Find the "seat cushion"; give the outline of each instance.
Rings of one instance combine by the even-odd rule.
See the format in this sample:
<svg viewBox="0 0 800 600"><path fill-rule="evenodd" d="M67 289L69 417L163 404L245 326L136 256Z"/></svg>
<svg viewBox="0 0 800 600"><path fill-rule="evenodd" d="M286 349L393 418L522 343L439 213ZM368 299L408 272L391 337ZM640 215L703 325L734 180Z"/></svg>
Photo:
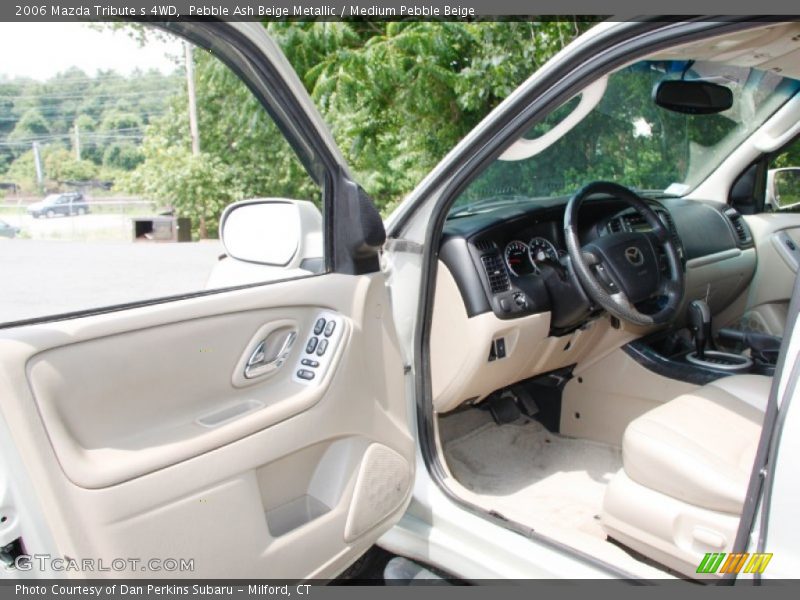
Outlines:
<svg viewBox="0 0 800 600"><path fill-rule="evenodd" d="M736 514L741 513L755 456L772 378L755 375L736 375L721 379L675 399L646 413L629 424L623 438L623 459L624 469L629 478L642 485L699 507Z"/></svg>

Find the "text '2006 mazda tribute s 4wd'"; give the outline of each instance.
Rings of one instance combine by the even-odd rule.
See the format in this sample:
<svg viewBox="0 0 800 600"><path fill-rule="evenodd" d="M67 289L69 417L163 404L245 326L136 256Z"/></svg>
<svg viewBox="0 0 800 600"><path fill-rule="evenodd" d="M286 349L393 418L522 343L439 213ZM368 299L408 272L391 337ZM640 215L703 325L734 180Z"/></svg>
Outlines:
<svg viewBox="0 0 800 600"><path fill-rule="evenodd" d="M800 136L800 23L738 20L673 22L655 19L601 24L571 44L521 86L448 155L384 223L352 177L322 120L283 55L259 25L236 23L168 23L160 27L209 50L241 77L277 124L322 193L316 206L302 198L253 198L227 207L219 229L227 254L213 274L213 290L9 324L0 332L3 546L12 551L80 557L160 556L162 552L193 559L195 577L324 578L337 576L374 543L466 579L544 577L692 578L708 582L794 576L800 547L795 506L798 490L792 462L800 442L797 396L800 215L792 211L794 165L776 164Z"/></svg>

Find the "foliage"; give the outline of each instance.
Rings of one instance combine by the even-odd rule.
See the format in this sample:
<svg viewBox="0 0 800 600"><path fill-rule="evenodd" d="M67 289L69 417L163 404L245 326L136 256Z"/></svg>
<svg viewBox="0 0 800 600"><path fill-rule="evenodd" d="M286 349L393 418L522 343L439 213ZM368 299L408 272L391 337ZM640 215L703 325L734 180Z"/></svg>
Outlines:
<svg viewBox="0 0 800 600"><path fill-rule="evenodd" d="M34 108L29 108L16 123L15 127L8 136L8 141L14 141L34 136L44 135L49 133L49 127L47 122L39 111Z"/></svg>
<svg viewBox="0 0 800 600"><path fill-rule="evenodd" d="M141 150L137 145L130 143L113 143L107 147L103 153L102 162L104 166L125 171L131 171L144 161L144 156Z"/></svg>
<svg viewBox="0 0 800 600"><path fill-rule="evenodd" d="M796 140L771 161L770 168L800 167L800 140Z"/></svg>
<svg viewBox="0 0 800 600"><path fill-rule="evenodd" d="M81 181L93 179L97 172L97 166L92 161L86 160L79 160L75 158L74 154L65 148L56 148L48 152L43 159L45 173L47 173L49 179L57 181Z"/></svg>
<svg viewBox="0 0 800 600"><path fill-rule="evenodd" d="M241 189L218 157L208 153L192 154L188 148L169 144L153 136L147 142L144 149L145 161L138 169L122 177L122 184L125 188L157 201L174 209L176 215L190 217L199 238L205 238L216 233L220 214L226 205L240 197Z"/></svg>
<svg viewBox="0 0 800 600"><path fill-rule="evenodd" d="M391 208L421 180L463 136L548 58L592 24L565 19L540 22L432 22L424 21L268 22L263 25L277 41L321 111L358 180L383 210ZM154 72L137 72L128 77L106 71L92 78L76 67L45 82L21 79L0 80L0 142L5 142L17 126L19 145L0 145L0 173L4 164L14 163L4 179L31 168L29 140L43 136L71 150L75 124L81 132L81 164L69 164L60 170L78 174L88 160L103 173L117 176L116 189L140 193L193 218L198 236L215 235L215 222L226 202L246 197L277 196L320 201L320 182L314 181L262 106L241 81L209 52L196 49L194 55L201 154L192 157L188 120L188 100L181 68L168 77ZM151 34L138 26L130 29L145 45ZM76 161L61 153L67 163Z"/></svg>
<svg viewBox="0 0 800 600"><path fill-rule="evenodd" d="M57 189L61 181L81 181L95 178L98 173L98 167L93 162L86 160L77 160L72 152L60 145L51 145L42 148L40 155L44 171L47 176L45 182L45 189ZM28 150L15 159L2 177L16 183L24 193L36 193L40 192L36 176L36 170L32 150Z"/></svg>
<svg viewBox="0 0 800 600"><path fill-rule="evenodd" d="M264 25L281 47L324 116L359 181L382 210L390 209L479 121L551 55L591 24L568 21L463 23L459 22L349 22L269 22ZM311 179L277 127L250 92L232 72L207 52L194 52L200 143L207 167L221 169L213 184L226 186L214 189L210 205L201 200L206 222L213 222L218 199L273 196L320 201L320 186ZM170 103L168 115L147 128L144 161L123 185L129 190L146 190L184 215L193 212L183 196L170 199L171 174L162 161L165 150L179 147L183 161L190 145L186 93L181 90Z"/></svg>
<svg viewBox="0 0 800 600"><path fill-rule="evenodd" d="M32 150L28 150L13 161L7 168L6 172L2 175L2 179L16 183L21 190L26 193L30 193L37 192L38 190L33 152Z"/></svg>
<svg viewBox="0 0 800 600"><path fill-rule="evenodd" d="M107 155L112 162L108 167L131 169L139 163L127 145L140 145L143 135L143 128L164 113L167 102L185 82L181 70L166 76L158 71L134 71L127 77L113 71L99 71L91 76L75 66L44 81L17 77L12 79L0 77L0 179L13 180L20 184L35 179L35 170L20 172L21 165L34 162L23 160L11 171L4 173L15 161L30 152L32 142L37 141L43 153L50 147L66 147L74 151L76 124L80 135L81 157L99 168ZM46 171L47 178L52 181L62 178ZM64 168L74 171L74 165Z"/></svg>
<svg viewBox="0 0 800 600"><path fill-rule="evenodd" d="M565 133L554 143L529 159L514 161L496 160L473 182L457 200L458 205L498 196L546 197L571 194L587 183L598 180L614 181L641 190L662 191L673 183L686 181L696 160L691 159L721 141L738 126L734 121L722 115L687 115L665 110L652 101L652 87L666 75L661 64L638 63L610 76L600 102L574 127ZM573 98L551 114L549 118L533 127L524 137L535 140L574 110L579 98Z"/></svg>
<svg viewBox="0 0 800 600"><path fill-rule="evenodd" d="M571 21L511 22L405 22L267 23L267 29L279 42L326 119L358 179L382 209L398 201L420 181L462 137L514 89L565 44L592 24Z"/></svg>

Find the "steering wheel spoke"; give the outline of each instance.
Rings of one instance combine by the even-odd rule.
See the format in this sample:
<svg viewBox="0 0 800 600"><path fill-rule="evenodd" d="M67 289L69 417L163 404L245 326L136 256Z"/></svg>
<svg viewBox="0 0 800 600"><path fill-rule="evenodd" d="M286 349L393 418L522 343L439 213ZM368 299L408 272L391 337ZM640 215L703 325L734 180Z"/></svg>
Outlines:
<svg viewBox="0 0 800 600"><path fill-rule="evenodd" d="M615 293L610 295L611 300L619 307L624 310L628 312L635 312L637 310L626 294L621 290Z"/></svg>
<svg viewBox="0 0 800 600"><path fill-rule="evenodd" d="M588 250L583 249L582 252L582 256L586 264L591 267L594 267L602 263L598 255Z"/></svg>
<svg viewBox="0 0 800 600"><path fill-rule="evenodd" d="M620 283L615 276L610 268L599 254L591 251L584 250L582 254L585 257L590 256L592 260L587 262L593 275L603 288L607 294L612 295L621 291Z"/></svg>

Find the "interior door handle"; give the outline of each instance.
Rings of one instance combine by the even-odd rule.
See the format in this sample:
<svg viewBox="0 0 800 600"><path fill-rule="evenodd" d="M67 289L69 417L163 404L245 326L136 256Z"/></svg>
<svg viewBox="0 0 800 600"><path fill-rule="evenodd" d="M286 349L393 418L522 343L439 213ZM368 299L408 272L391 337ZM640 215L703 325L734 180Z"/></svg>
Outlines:
<svg viewBox="0 0 800 600"><path fill-rule="evenodd" d="M256 346L246 364L244 370L244 378L249 379L263 376L272 373L281 367L290 353L293 344L297 336L297 331L290 328L281 328L272 332Z"/></svg>

